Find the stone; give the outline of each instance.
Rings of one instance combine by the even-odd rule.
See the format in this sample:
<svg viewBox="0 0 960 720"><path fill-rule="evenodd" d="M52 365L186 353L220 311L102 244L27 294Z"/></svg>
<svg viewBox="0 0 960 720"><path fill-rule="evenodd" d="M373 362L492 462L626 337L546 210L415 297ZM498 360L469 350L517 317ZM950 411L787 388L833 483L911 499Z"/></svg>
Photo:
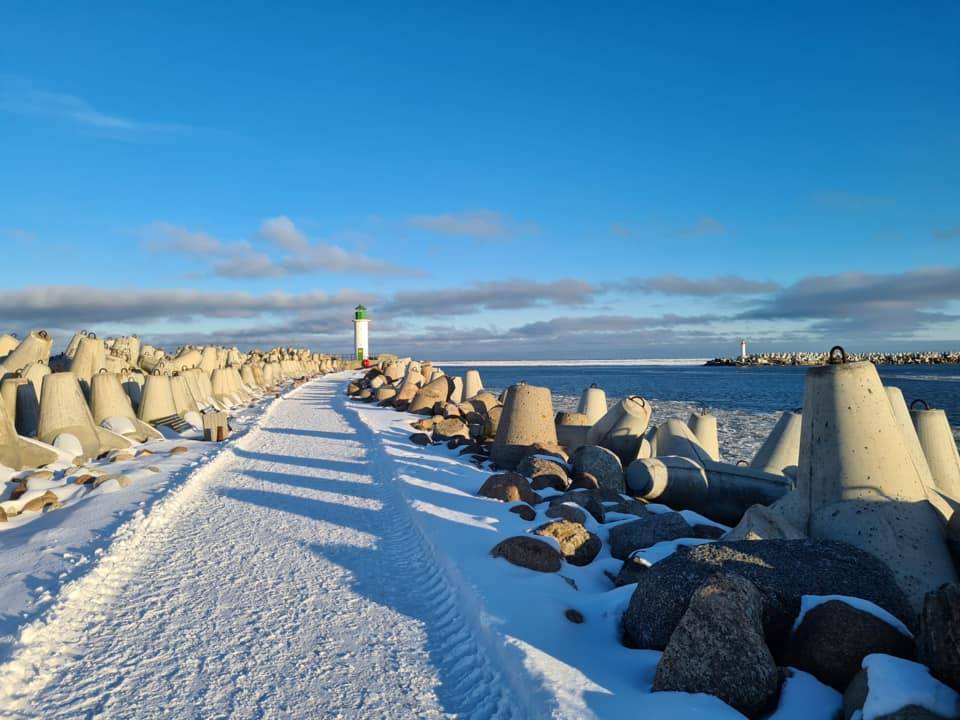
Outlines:
<svg viewBox="0 0 960 720"><path fill-rule="evenodd" d="M919 660L930 668L932 675L960 693L960 583L944 584L938 589L926 595L917 639Z"/></svg>
<svg viewBox="0 0 960 720"><path fill-rule="evenodd" d="M580 611L572 608L565 610L564 615L569 621L575 624L582 624L585 620L583 615Z"/></svg>
<svg viewBox="0 0 960 720"><path fill-rule="evenodd" d="M426 446L431 444L431 440L430 436L426 434L421 432L410 435L410 439L413 444L420 446Z"/></svg>
<svg viewBox="0 0 960 720"><path fill-rule="evenodd" d="M715 525L701 524L692 524L693 536L700 539L719 539L724 536L727 531Z"/></svg>
<svg viewBox="0 0 960 720"><path fill-rule="evenodd" d="M574 476L571 485L571 489L578 489L591 490L598 489L600 486L598 479L593 475L589 473L581 473Z"/></svg>
<svg viewBox="0 0 960 720"><path fill-rule="evenodd" d="M708 578L696 588L657 665L652 690L710 694L717 697L749 718L757 718L774 709L778 699L781 676L770 650L765 643L761 618L763 602L762 595L752 583L739 575L717 574Z"/></svg>
<svg viewBox="0 0 960 720"><path fill-rule="evenodd" d="M190 450L184 446L177 446L170 449L168 455L177 455L186 453Z"/></svg>
<svg viewBox="0 0 960 720"><path fill-rule="evenodd" d="M603 447L595 445L588 445L578 449L574 454L572 460L572 468L575 476L580 476L588 473L596 478L599 486L621 492L625 490L623 467L619 458L615 453Z"/></svg>
<svg viewBox="0 0 960 720"><path fill-rule="evenodd" d="M502 557L512 564L541 572L558 572L562 566L562 558L559 551L553 546L547 542L530 536L515 536L506 539L497 544L491 551L492 557Z"/></svg>
<svg viewBox="0 0 960 720"><path fill-rule="evenodd" d="M555 496L549 499L550 506L560 505L567 502L572 502L580 506L594 517L597 522L601 524L605 522L606 511L603 504L604 499L603 490L583 490L575 491L571 490L561 495Z"/></svg>
<svg viewBox="0 0 960 720"><path fill-rule="evenodd" d="M882 619L839 600L830 600L810 609L786 642L785 659L787 664L814 675L820 681L843 693L860 670L863 658L870 654L878 653L910 659L915 655L914 640Z"/></svg>
<svg viewBox="0 0 960 720"><path fill-rule="evenodd" d="M561 553L566 561L573 565L580 566L586 565L593 561L601 549L602 543L598 536L588 531L582 524L561 519L539 526L533 533L541 536L554 538L559 543Z"/></svg>
<svg viewBox="0 0 960 720"><path fill-rule="evenodd" d="M609 534L609 542L612 556L617 559L624 560L635 550L652 546L659 542L693 536L693 529L680 514L675 512L657 513L648 512L643 517L611 527Z"/></svg>
<svg viewBox="0 0 960 720"><path fill-rule="evenodd" d="M674 553L638 574L637 585L622 621L624 643L628 646L651 649L664 649L695 590L709 577L719 572L741 575L755 584L764 598L764 626L771 641L784 641L799 610L801 596L836 594L862 598L877 604L911 627L913 620L905 594L896 583L889 568L873 556L846 543L820 540L758 540L729 542L723 541L693 546L679 546Z"/></svg>
<svg viewBox="0 0 960 720"><path fill-rule="evenodd" d="M453 389L452 380L446 376L440 376L420 388L410 403L408 411L412 413L420 413L433 414L434 406L438 403L445 404L449 399Z"/></svg>
<svg viewBox="0 0 960 720"><path fill-rule="evenodd" d="M484 438L494 439L498 433L500 421L503 411L503 406L497 405L489 410L483 417L482 431L481 433Z"/></svg>
<svg viewBox="0 0 960 720"><path fill-rule="evenodd" d="M524 502L530 505L535 505L543 500L536 492L532 490L526 478L516 473L502 473L492 475L486 480L478 491L478 495L506 502Z"/></svg>
<svg viewBox="0 0 960 720"><path fill-rule="evenodd" d="M524 503L520 503L509 508L510 512L516 514L526 521L533 521L536 517L536 510L531 506Z"/></svg>
<svg viewBox="0 0 960 720"><path fill-rule="evenodd" d="M563 519L582 524L586 523L587 514L584 510L572 503L562 503L564 504L550 505L545 513L547 517L555 519Z"/></svg>
<svg viewBox="0 0 960 720"><path fill-rule="evenodd" d="M423 418L412 423L411 426L416 430L423 432L432 432L434 427L434 422L435 422L433 418Z"/></svg>
<svg viewBox="0 0 960 720"><path fill-rule="evenodd" d="M541 490L547 488L552 488L563 492L570 488L570 481L565 468L557 462L549 460L537 455L532 455L525 458L517 468L517 472L531 479L531 485L536 490Z"/></svg>
<svg viewBox="0 0 960 720"><path fill-rule="evenodd" d="M454 438L459 438L468 439L469 435L468 426L460 418L449 418L441 421L434 426L433 435L434 439L439 440L446 440Z"/></svg>

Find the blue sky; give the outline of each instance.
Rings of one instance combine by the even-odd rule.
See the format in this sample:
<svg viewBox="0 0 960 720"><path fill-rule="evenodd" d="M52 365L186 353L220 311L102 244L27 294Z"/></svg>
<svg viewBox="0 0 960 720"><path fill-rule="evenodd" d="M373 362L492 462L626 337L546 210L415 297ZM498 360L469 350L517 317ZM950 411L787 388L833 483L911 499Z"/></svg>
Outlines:
<svg viewBox="0 0 960 720"><path fill-rule="evenodd" d="M285 341L341 352L350 349L351 307L361 299L372 307L374 349L449 358L705 356L733 352L742 333L760 350L823 348L839 342L858 349L960 348L960 4L944 3L705 3L594 5L565 3L372 5L265 3L11 3L0 10L0 241L7 267L0 291L0 324L11 329L132 331L165 344L214 341L263 346Z"/></svg>

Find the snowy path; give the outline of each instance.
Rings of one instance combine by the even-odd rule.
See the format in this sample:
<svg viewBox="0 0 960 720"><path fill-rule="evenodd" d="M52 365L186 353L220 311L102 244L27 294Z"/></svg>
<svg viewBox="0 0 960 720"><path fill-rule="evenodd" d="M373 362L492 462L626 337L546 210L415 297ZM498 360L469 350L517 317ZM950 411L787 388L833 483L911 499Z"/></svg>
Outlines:
<svg viewBox="0 0 960 720"><path fill-rule="evenodd" d="M204 468L153 510L140 532L116 542L90 574L65 589L61 600L42 618L24 631L19 649L0 671L0 716L58 718L363 717L367 718L492 717L515 715L506 690L465 625L449 585L410 521L410 512L376 452L368 453L372 437L354 413L344 410L341 377L314 380L275 404L259 427Z"/></svg>

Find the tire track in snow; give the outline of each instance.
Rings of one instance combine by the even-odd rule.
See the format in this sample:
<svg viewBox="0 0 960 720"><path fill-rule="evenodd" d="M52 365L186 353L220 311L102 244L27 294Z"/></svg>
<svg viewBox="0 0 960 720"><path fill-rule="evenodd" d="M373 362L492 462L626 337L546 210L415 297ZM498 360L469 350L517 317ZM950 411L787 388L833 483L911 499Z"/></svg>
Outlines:
<svg viewBox="0 0 960 720"><path fill-rule="evenodd" d="M10 662L0 667L0 716L14 718L285 717L524 718L476 632L476 618L465 618L456 591L414 524L412 512L388 471L388 456L366 426L343 407L341 379L329 378L306 385L274 404L255 429L197 471L146 516L130 520L92 571L68 586L48 612L25 629ZM262 424L268 418L291 427L274 429Z"/></svg>
<svg viewBox="0 0 960 720"><path fill-rule="evenodd" d="M338 408L344 416L356 418L352 423L372 452L371 471L384 490L393 521L384 538L384 548L391 563L406 576L411 587L418 588L415 598L419 605L420 617L434 640L429 650L442 682L438 694L446 711L462 718L500 720L531 717L530 710L521 711L511 686L496 667L495 654L488 651L490 644L502 643L501 639L485 631L476 617L469 617L463 612L464 589L448 576L437 560L433 550L413 520L413 511L397 485L395 462L376 435L363 419L362 406L348 405L343 394L337 397Z"/></svg>

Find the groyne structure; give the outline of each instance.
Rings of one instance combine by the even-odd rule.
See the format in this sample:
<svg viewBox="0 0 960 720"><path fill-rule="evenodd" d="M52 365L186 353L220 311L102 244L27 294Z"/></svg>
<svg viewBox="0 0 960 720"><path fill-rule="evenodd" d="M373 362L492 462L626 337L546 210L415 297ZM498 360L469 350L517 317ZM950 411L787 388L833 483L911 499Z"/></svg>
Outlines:
<svg viewBox="0 0 960 720"><path fill-rule="evenodd" d="M704 366L728 366L745 367L768 366L799 366L810 367L824 364L828 361L827 353L819 352L784 352L752 354L741 357L725 357L708 360ZM931 365L960 364L960 351L917 351L913 352L878 352L850 353L849 358L854 361L867 361L879 365Z"/></svg>

